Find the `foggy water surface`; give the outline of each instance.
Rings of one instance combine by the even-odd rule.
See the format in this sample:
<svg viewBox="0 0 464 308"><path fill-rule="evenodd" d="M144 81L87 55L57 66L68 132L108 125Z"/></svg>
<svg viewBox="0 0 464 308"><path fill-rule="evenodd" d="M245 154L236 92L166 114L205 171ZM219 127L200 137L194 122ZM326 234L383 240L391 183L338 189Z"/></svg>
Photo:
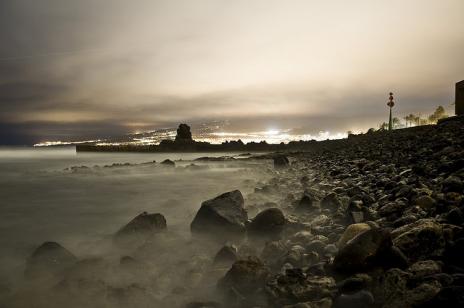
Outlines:
<svg viewBox="0 0 464 308"><path fill-rule="evenodd" d="M99 242L113 234L120 228L141 212L159 212L166 216L169 230L187 234L191 220L202 202L223 192L239 188L245 194L252 191L260 176L265 176L262 166L263 162L238 161L226 162L194 162L204 168L187 168L193 159L203 156L222 156L228 153L142 153L76 153L74 147L64 148L41 149L33 148L0 148L0 275L5 279L13 279L23 270L25 258L39 245L45 241L57 241L79 257L84 257L98 253ZM162 167L158 164L141 164L155 160L159 162L167 158L176 161L176 168ZM114 163L128 163L137 165L105 167ZM73 166L88 166L88 168L68 169Z"/></svg>

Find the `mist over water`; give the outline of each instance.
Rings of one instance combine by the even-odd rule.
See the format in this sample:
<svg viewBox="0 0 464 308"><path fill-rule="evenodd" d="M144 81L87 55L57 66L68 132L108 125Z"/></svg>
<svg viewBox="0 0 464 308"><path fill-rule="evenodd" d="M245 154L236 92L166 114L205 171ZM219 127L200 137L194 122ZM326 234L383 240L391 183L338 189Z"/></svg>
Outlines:
<svg viewBox="0 0 464 308"><path fill-rule="evenodd" d="M49 149L15 148L0 148L0 277L2 282L0 300L6 293L11 294L24 283L23 275L26 258L44 241L57 241L80 259L99 257L118 260L124 252L115 252L111 246L111 236L141 212L162 213L167 219L168 231L163 236L161 247L170 247L163 256L158 249L156 258L145 250L138 258L147 258L154 276L163 277L157 270L164 267L167 272L163 283L146 283L151 286L156 285L158 289L152 292L155 298L167 296L163 293L176 286L174 282L166 280L169 275L169 268L177 268L176 262L192 261L191 255L196 249L212 258L220 246L200 247L190 241L190 224L201 203L224 192L239 188L245 196L253 191L258 182L267 178L265 161L239 160L216 162L192 161L198 157L209 156L238 155L223 153L161 153L76 153L74 147ZM175 169L148 162L160 162L168 158L176 162ZM125 281L120 279L115 285L123 286ZM27 306L28 301L19 303L18 307ZM86 166L90 168L70 168L74 166ZM131 165L110 165L115 164L131 163ZM197 167L188 167L194 162ZM177 251L176 255L172 255L172 251Z"/></svg>

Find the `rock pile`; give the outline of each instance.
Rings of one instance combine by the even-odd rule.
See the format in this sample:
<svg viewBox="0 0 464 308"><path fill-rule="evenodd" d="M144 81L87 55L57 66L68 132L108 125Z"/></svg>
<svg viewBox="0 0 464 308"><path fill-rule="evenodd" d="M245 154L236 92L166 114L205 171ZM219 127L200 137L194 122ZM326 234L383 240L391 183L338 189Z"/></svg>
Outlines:
<svg viewBox="0 0 464 308"><path fill-rule="evenodd" d="M179 277L183 285L174 289L169 297L153 299L146 288L155 284L150 276L143 285L135 284L122 288L102 288L104 294L130 307L134 302L121 300L139 298L141 303L149 303L153 306L200 307L341 307L464 307L464 125L459 119L438 125L356 136L343 140L317 143L309 152L295 153L287 156L277 155L266 156L275 166L269 169L271 177L244 198L239 190L227 192L202 203L191 224L192 239L183 246L185 260L164 270L171 275L155 286L160 287L172 277ZM135 251L149 260L181 253L163 246L163 241L147 241L147 237L167 228L162 214L144 214L138 216L116 234L115 239L127 234L141 237L146 243ZM86 268L84 264L57 243L49 243L38 249L28 261L26 273L33 273L38 265L54 273L61 273L69 268ZM203 290L208 286L217 292L202 293L188 301L178 301L188 291ZM120 267L143 268L143 264L130 257L123 257ZM213 239L213 249L199 255L198 251L207 241L204 237ZM91 261L93 272L105 273L105 267ZM247 208L258 213L252 220L248 219ZM60 287L73 285L68 275ZM99 279L91 280L98 290ZM137 278L143 277L144 269Z"/></svg>

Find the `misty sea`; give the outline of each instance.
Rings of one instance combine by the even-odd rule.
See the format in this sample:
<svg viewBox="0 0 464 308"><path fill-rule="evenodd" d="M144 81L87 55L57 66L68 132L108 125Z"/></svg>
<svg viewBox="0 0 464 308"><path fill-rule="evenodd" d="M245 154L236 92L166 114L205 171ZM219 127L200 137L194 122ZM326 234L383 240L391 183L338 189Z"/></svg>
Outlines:
<svg viewBox="0 0 464 308"><path fill-rule="evenodd" d="M23 270L25 259L39 245L45 241L54 241L58 242L80 257L96 254L101 241L109 237L142 211L162 213L167 218L168 229L187 234L189 230L190 222L203 201L229 190L239 189L245 194L253 191L255 183L265 176L262 166L264 162L238 160L219 162L201 162L193 160L199 157L210 156L238 155L228 153L76 153L75 147L46 148L0 148L0 277L14 277ZM168 158L176 162L176 168L163 167L150 161L160 162ZM74 166L85 166L89 168L70 168ZM128 163L132 165L110 165ZM195 168L189 165L195 162Z"/></svg>

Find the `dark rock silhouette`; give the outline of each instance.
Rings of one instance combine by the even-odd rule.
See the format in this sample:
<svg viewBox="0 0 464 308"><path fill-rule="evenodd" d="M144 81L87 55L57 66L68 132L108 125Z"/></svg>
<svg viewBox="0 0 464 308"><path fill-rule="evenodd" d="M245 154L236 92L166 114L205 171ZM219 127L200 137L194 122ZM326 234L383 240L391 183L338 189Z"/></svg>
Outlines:
<svg viewBox="0 0 464 308"><path fill-rule="evenodd" d="M249 237L256 238L264 238L271 239L278 238L283 229L285 225L286 221L285 217L282 211L278 208L269 208L257 214L247 227Z"/></svg>
<svg viewBox="0 0 464 308"><path fill-rule="evenodd" d="M250 257L245 260L237 260L226 274L218 283L218 288L228 296L234 303L238 299L246 302L250 302L255 294L257 290L262 289L265 285L266 279L270 274L269 270L259 258L255 257Z"/></svg>
<svg viewBox="0 0 464 308"><path fill-rule="evenodd" d="M77 258L65 248L56 242L45 242L37 248L27 260L26 264L25 275L26 278L44 278L50 275L59 275L72 266L77 262Z"/></svg>
<svg viewBox="0 0 464 308"><path fill-rule="evenodd" d="M161 164L165 166L175 167L175 162L171 161L173 160L167 159L161 162Z"/></svg>
<svg viewBox="0 0 464 308"><path fill-rule="evenodd" d="M148 214L147 212L143 212L130 221L130 222L119 230L114 236L114 240L116 244L123 245L127 245L136 244L145 240L154 234L164 230L167 228L166 220L164 216L158 213L152 214Z"/></svg>
<svg viewBox="0 0 464 308"><path fill-rule="evenodd" d="M192 136L190 129L190 128L191 127L186 124L180 124L177 130L177 134L175 138L175 141L178 142L191 142L193 141Z"/></svg>
<svg viewBox="0 0 464 308"><path fill-rule="evenodd" d="M232 239L243 236L245 232L245 224L248 219L247 213L244 208L244 200L240 191L237 190L225 193L215 198L203 202L200 208L191 224L191 232L194 234L199 234L208 235L212 237L217 237L221 239Z"/></svg>
<svg viewBox="0 0 464 308"><path fill-rule="evenodd" d="M366 270L373 265L383 252L390 250L392 243L390 233L384 229L377 228L365 231L361 233L348 242L338 253L335 257L334 262L334 267L340 271L349 271L353 272Z"/></svg>
<svg viewBox="0 0 464 308"><path fill-rule="evenodd" d="M235 246L231 245L225 245L219 250L214 259L214 264L223 265L229 265L233 263L237 260L237 249Z"/></svg>
<svg viewBox="0 0 464 308"><path fill-rule="evenodd" d="M283 168L288 166L289 165L289 161L287 157L283 155L277 155L273 157L274 167L277 168Z"/></svg>

